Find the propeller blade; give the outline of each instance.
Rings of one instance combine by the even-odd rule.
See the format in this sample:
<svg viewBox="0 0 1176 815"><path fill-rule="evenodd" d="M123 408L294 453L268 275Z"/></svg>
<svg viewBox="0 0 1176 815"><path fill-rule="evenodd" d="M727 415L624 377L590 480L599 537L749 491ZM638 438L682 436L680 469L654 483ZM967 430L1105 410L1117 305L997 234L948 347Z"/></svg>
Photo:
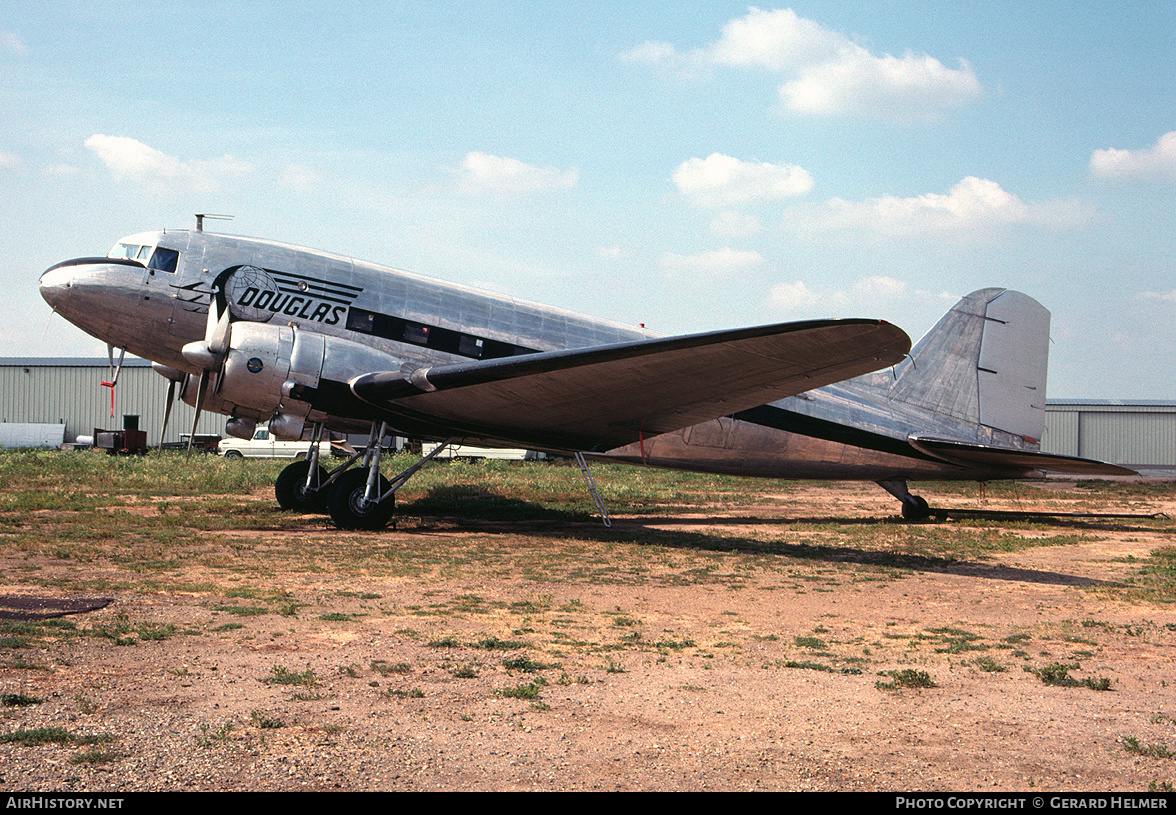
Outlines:
<svg viewBox="0 0 1176 815"><path fill-rule="evenodd" d="M168 424L175 399L175 395L177 384L177 380L171 379L169 382L164 414L158 449L161 453Z"/></svg>
<svg viewBox="0 0 1176 815"><path fill-rule="evenodd" d="M201 408L208 386L210 375L209 370L203 370L200 375L198 386L192 429L189 438L187 449L187 455L189 458L201 413Z"/></svg>
<svg viewBox="0 0 1176 815"><path fill-rule="evenodd" d="M217 285L210 296L210 301L206 324L205 338L209 351L214 355L219 357L227 348L229 326L231 317L226 295L223 286Z"/></svg>
<svg viewBox="0 0 1176 815"><path fill-rule="evenodd" d="M229 312L226 308L216 322L210 325L206 337L206 341L209 349L217 358L221 357L228 348L231 329Z"/></svg>

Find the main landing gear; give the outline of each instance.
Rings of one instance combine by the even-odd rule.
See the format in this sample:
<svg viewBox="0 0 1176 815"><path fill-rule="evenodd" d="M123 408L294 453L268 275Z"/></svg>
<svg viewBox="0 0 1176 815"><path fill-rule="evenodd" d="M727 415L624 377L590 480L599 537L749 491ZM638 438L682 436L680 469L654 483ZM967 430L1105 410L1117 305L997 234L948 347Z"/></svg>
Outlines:
<svg viewBox="0 0 1176 815"><path fill-rule="evenodd" d="M336 528L359 530L379 530L387 525L395 512L395 493L422 467L447 447L452 440L448 440L412 466L391 480L381 474L379 468L387 426L382 423L373 423L367 446L329 473L319 462L319 442L323 428L317 424L307 458L286 467L275 480L275 492L279 505L284 509L306 512L327 512ZM360 462L358 467L351 469L356 462Z"/></svg>
<svg viewBox="0 0 1176 815"><path fill-rule="evenodd" d="M905 480L896 480L877 481L881 487L901 501L901 508L903 519L910 521L918 521L925 520L933 514L926 500L920 496L910 493Z"/></svg>

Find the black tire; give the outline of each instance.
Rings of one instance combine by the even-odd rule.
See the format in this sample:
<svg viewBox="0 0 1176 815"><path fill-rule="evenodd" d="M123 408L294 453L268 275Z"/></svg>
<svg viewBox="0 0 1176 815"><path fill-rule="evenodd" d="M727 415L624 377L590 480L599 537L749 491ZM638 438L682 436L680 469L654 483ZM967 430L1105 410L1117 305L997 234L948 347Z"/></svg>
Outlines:
<svg viewBox="0 0 1176 815"><path fill-rule="evenodd" d="M335 481L329 492L327 506L330 517L335 526L341 529L358 530L378 530L386 527L395 511L394 494L380 503L364 505L363 501L368 475L368 468L356 468L345 472ZM387 491L390 485L386 478L380 475L379 480L379 490L381 494Z"/></svg>
<svg viewBox="0 0 1176 815"><path fill-rule="evenodd" d="M909 500L902 501L902 515L905 520L912 521L917 521L926 520L931 514L929 506L925 499L917 495L911 495Z"/></svg>
<svg viewBox="0 0 1176 815"><path fill-rule="evenodd" d="M231 459L235 460L244 458L241 452L236 450L229 450L224 453L224 459Z"/></svg>
<svg viewBox="0 0 1176 815"><path fill-rule="evenodd" d="M311 464L307 461L299 461L289 465L283 469L275 481L275 493L279 506L285 510L307 513L321 513L327 510L328 490L322 489L307 491L306 486L307 477ZM320 484L326 481L328 473L321 465L317 470L317 477L314 483Z"/></svg>

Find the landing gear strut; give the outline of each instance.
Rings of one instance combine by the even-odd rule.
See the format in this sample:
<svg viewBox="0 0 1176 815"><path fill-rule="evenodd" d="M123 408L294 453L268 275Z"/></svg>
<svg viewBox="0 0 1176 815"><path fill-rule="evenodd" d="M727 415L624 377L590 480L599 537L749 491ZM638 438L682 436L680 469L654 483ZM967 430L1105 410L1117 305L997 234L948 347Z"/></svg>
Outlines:
<svg viewBox="0 0 1176 815"><path fill-rule="evenodd" d="M275 494L280 507L286 510L314 513L326 511L327 493L325 488L331 476L319 463L319 445L322 433L322 424L315 424L307 457L303 460L294 462L282 470L275 482Z"/></svg>
<svg viewBox="0 0 1176 815"><path fill-rule="evenodd" d="M383 450L382 442L387 430L386 422L373 423L367 447L363 453L363 463L356 469L331 475L325 505L333 524L340 529L377 530L386 526L394 514L396 493L415 473L449 446L453 439L447 440L413 465L391 480L381 474L379 468ZM356 454L344 467L354 462L362 454Z"/></svg>
<svg viewBox="0 0 1176 815"><path fill-rule="evenodd" d="M925 520L932 515L931 509L925 499L920 496L910 493L905 480L886 480L876 482L885 490L901 501L901 508L903 519L910 521L916 521Z"/></svg>

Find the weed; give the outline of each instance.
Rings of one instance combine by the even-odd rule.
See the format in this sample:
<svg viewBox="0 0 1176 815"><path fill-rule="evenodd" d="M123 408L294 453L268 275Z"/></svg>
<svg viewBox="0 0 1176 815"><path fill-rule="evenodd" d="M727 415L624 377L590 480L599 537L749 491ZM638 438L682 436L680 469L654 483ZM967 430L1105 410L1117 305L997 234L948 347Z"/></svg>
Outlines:
<svg viewBox="0 0 1176 815"><path fill-rule="evenodd" d="M214 732L210 732L209 726L205 723L201 723L200 727L201 735L197 736L196 739L198 745L205 748L211 747L215 743L222 743L227 742L229 738L229 734L232 730L233 726L231 722L225 722Z"/></svg>
<svg viewBox="0 0 1176 815"><path fill-rule="evenodd" d="M0 705L7 707L18 707L29 706L39 704L43 701L39 698L19 693L7 693L0 696Z"/></svg>
<svg viewBox="0 0 1176 815"><path fill-rule="evenodd" d="M284 726L284 722L279 719L271 718L261 710L253 709L250 714L250 719L254 726L260 729L276 729Z"/></svg>
<svg viewBox="0 0 1176 815"><path fill-rule="evenodd" d="M526 647L527 643L519 641L511 640L504 641L496 637L488 637L472 644L472 647L487 650L513 650Z"/></svg>
<svg viewBox="0 0 1176 815"><path fill-rule="evenodd" d="M264 681L270 684L310 686L317 684L317 680L313 671L309 668L302 672L292 672L283 666L276 666L272 668L269 676Z"/></svg>
<svg viewBox="0 0 1176 815"><path fill-rule="evenodd" d="M826 642L817 637L811 636L798 636L794 638L794 643L799 647L815 650L821 650L827 647Z"/></svg>
<svg viewBox="0 0 1176 815"><path fill-rule="evenodd" d="M978 657L972 661L972 664L979 669L986 672L1003 672L1007 671L1007 667L1000 663L993 657L985 655Z"/></svg>
<svg viewBox="0 0 1176 815"><path fill-rule="evenodd" d="M890 682L878 681L875 686L880 690L894 690L902 688L932 688L937 687L927 672L911 669L904 669L888 672L884 674L892 678Z"/></svg>
<svg viewBox="0 0 1176 815"><path fill-rule="evenodd" d="M540 677L531 682L510 687L499 689L498 693L505 697L532 700L538 698L543 683Z"/></svg>
<svg viewBox="0 0 1176 815"><path fill-rule="evenodd" d="M684 638L680 640L666 639L662 639L655 642L653 646L660 649L675 650L681 650L695 647L695 641L689 638Z"/></svg>
<svg viewBox="0 0 1176 815"><path fill-rule="evenodd" d="M1163 744L1152 744L1144 747L1136 737L1122 737L1120 740L1123 745L1124 751L1133 754L1153 758L1171 759L1176 757L1176 753Z"/></svg>
<svg viewBox="0 0 1176 815"><path fill-rule="evenodd" d="M74 744L101 744L112 740L111 736L103 734L91 735L83 735L75 734L61 727L48 727L28 730L18 730L10 733L0 734L0 743L11 743L26 746L32 746L49 743Z"/></svg>
<svg viewBox="0 0 1176 815"><path fill-rule="evenodd" d="M508 671L535 672L552 667L525 657L517 657L509 659L503 661L502 664Z"/></svg>
<svg viewBox="0 0 1176 815"><path fill-rule="evenodd" d="M428 642L429 646L435 648L460 648L461 644L455 635L449 635L448 636Z"/></svg>
<svg viewBox="0 0 1176 815"><path fill-rule="evenodd" d="M786 660L783 664L784 667L789 668L813 670L827 672L835 672L832 667L824 664L810 661L805 661L799 662L791 660Z"/></svg>
<svg viewBox="0 0 1176 815"><path fill-rule="evenodd" d="M1081 680L1077 680L1069 675L1069 670L1078 670L1081 666L1077 663L1064 664L1060 663L1052 663L1041 668L1035 669L1025 666L1025 670L1034 674L1045 684L1063 687L1085 687L1098 691L1107 691L1111 689L1111 680L1106 677L1088 677Z"/></svg>
<svg viewBox="0 0 1176 815"><path fill-rule="evenodd" d="M70 761L71 764L103 764L115 761L123 757L121 753L113 750L97 748L92 748L71 756Z"/></svg>

